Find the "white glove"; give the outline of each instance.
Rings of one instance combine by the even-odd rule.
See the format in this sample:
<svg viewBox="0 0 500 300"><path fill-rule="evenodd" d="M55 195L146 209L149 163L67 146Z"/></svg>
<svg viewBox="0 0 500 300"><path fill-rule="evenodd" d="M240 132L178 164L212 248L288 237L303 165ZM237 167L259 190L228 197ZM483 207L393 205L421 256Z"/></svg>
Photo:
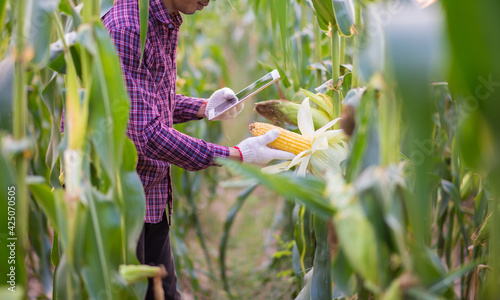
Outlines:
<svg viewBox="0 0 500 300"><path fill-rule="evenodd" d="M234 92L229 88L225 87L214 92L207 102L206 109L207 113L211 109L216 107L225 102L234 99L238 100ZM230 109L212 120L226 120L231 119L235 117L241 112L244 106L243 102Z"/></svg>
<svg viewBox="0 0 500 300"><path fill-rule="evenodd" d="M292 153L280 150L272 149L266 146L268 144L272 142L277 139L280 133L278 129L273 129L261 136L248 138L239 143L236 147L240 150L242 157L242 161L248 163L265 164L272 160L276 159L283 160L291 160L296 156Z"/></svg>

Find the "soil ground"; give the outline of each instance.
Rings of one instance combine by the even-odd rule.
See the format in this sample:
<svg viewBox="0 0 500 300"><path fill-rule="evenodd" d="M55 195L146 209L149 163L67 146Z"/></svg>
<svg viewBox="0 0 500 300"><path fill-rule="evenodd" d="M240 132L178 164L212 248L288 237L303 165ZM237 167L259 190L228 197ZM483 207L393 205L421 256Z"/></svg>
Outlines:
<svg viewBox="0 0 500 300"><path fill-rule="evenodd" d="M291 260L289 265L276 268L270 266L273 254L278 250L276 235L280 232L272 232L272 228L283 207L283 199L262 188L258 187L246 201L236 217L232 227L226 256L227 271L230 289L233 299L293 299L292 294L296 288L296 284L290 275L277 275L286 268L291 268ZM217 192L219 196L210 203L208 209L201 211L200 215L203 231L217 277L217 282L204 275L208 269L204 255L198 239L194 230L189 233L190 238L186 242L189 254L199 275L200 285L200 292L194 292L188 279L182 275L181 286L183 298L187 300L195 299L195 294L198 299L231 299L225 291L220 280L219 251L219 245L223 232L223 227L228 212L235 201L240 189L219 188Z"/></svg>

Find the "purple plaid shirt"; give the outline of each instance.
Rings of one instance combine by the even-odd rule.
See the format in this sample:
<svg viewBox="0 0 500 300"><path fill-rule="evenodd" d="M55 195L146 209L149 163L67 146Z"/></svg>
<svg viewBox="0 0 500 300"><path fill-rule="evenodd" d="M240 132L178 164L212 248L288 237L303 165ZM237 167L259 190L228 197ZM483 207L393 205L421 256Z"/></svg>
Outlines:
<svg viewBox="0 0 500 300"><path fill-rule="evenodd" d="M214 165L214 157L229 157L229 148L209 143L202 140L190 137L171 128L174 124L198 119L196 114L203 103L203 99L176 94L175 88L176 80L176 52L179 30L182 20L180 12L169 14L162 0L150 0L148 30L142 65L140 61L140 30L138 0L115 0L114 6L103 18L103 23L110 34L121 61L122 70L129 94L131 105L127 134L135 144L138 154L137 171L142 181L146 197L146 208L145 223L159 223L168 203L170 215L172 211L172 188L170 172L170 163L191 171L200 170Z"/></svg>

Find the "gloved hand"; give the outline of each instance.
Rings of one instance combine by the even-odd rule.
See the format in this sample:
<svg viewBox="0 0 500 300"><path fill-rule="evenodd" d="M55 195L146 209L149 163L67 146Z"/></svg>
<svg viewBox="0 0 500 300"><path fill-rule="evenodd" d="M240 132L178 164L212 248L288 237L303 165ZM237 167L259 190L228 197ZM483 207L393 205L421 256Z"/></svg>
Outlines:
<svg viewBox="0 0 500 300"><path fill-rule="evenodd" d="M292 153L280 150L272 149L266 146L268 144L272 142L277 139L280 133L278 129L273 129L261 136L248 138L239 143L236 147L240 150L242 157L242 161L248 163L265 164L272 160L276 159L283 160L291 160L296 156Z"/></svg>
<svg viewBox="0 0 500 300"><path fill-rule="evenodd" d="M211 109L216 107L223 103L223 102L228 101L233 99L237 99L234 92L229 88L225 87L214 92L207 102L206 109L207 113ZM241 112L244 106L243 102L228 110L212 120L226 120L231 119L235 117Z"/></svg>

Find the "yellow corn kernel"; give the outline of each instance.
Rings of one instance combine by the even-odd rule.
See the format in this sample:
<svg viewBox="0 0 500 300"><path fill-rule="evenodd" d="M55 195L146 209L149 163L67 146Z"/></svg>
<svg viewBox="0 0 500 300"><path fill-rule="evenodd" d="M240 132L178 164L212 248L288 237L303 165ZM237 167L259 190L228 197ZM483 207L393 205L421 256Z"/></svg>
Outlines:
<svg viewBox="0 0 500 300"><path fill-rule="evenodd" d="M280 134L276 140L267 145L276 149L285 151L290 152L296 155L302 152L311 148L311 145L309 140L301 135L290 131L267 123L256 122L249 125L249 129L254 136L260 136L272 129L278 129L280 132Z"/></svg>

